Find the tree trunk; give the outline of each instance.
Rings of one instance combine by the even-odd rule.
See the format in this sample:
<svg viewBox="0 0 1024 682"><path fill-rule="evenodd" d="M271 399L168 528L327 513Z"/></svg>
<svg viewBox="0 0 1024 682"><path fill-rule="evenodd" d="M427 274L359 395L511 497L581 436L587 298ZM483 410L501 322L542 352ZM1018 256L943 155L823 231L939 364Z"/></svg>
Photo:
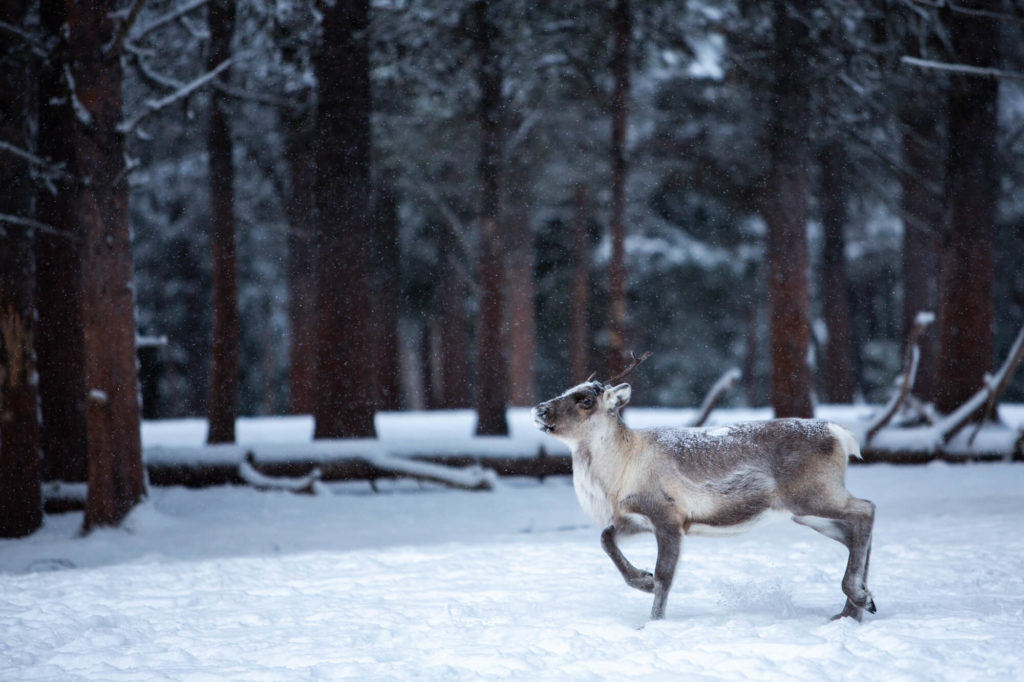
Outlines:
<svg viewBox="0 0 1024 682"><path fill-rule="evenodd" d="M81 224L80 233L84 236L82 271L82 313L88 441L88 491L84 521L85 532L96 526L117 525L145 494L141 453L131 249L123 136L116 128L121 119L121 73L119 53L112 49L117 6L112 0L84 3L69 1L66 5L76 115L73 140L76 169L86 181L76 191L74 213Z"/></svg>
<svg viewBox="0 0 1024 682"><path fill-rule="evenodd" d="M315 139L317 227L317 399L315 413L315 438L374 437L376 353L372 345L372 264L368 248L372 242L370 206L371 122L371 97L369 71L369 0L336 3L324 9L322 44L314 62L319 89Z"/></svg>
<svg viewBox="0 0 1024 682"><path fill-rule="evenodd" d="M507 375L503 350L503 312L502 299L504 271L499 215L501 144L502 125L501 114L502 76L496 47L497 31L486 15L487 3L482 0L475 0L471 7L477 84L480 92L477 113L480 129L480 154L478 165L480 188L479 224L480 236L478 275L480 298L477 322L476 403L478 435L508 435L506 415Z"/></svg>
<svg viewBox="0 0 1024 682"><path fill-rule="evenodd" d="M629 95L630 91L630 52L632 21L631 9L628 0L616 0L612 16L612 26L614 41L611 70L614 83L611 102L612 112L611 157L612 187L610 225L611 257L609 264L609 350L608 371L611 376L619 374L626 365L627 335L627 278L625 256L627 160L626 153Z"/></svg>
<svg viewBox="0 0 1024 682"><path fill-rule="evenodd" d="M401 273L400 261L398 203L393 182L388 177L376 187L374 211L376 227L374 231L374 296L375 302L373 318L374 326L374 346L377 357L377 373L376 381L379 410L398 410L400 405L398 326L398 315Z"/></svg>
<svg viewBox="0 0 1024 682"><path fill-rule="evenodd" d="M35 325L33 229L6 222L0 217L0 537L20 537L33 532L42 525L42 500L40 483L39 410L33 333ZM3 71L0 75L0 140L31 150L32 90L35 72L30 46L23 41L6 39L0 54ZM0 214L29 219L31 210L32 178L29 165L24 159L0 151ZM8 25L23 27L30 4L22 0L0 4L0 19Z"/></svg>
<svg viewBox="0 0 1024 682"><path fill-rule="evenodd" d="M807 175L806 123L809 109L809 68L808 31L801 19L790 15L787 2L777 0L774 4L774 27L775 31L773 61L775 80L772 87L773 110L770 131L770 164L764 217L767 224L767 257L769 268L770 337L772 361L772 401L776 417L813 417L811 395L811 372L808 363L808 350L810 337L808 284L807 280L808 248L806 233L808 180Z"/></svg>
<svg viewBox="0 0 1024 682"><path fill-rule="evenodd" d="M570 360L570 383L574 384L584 381L591 372L589 368L591 344L588 313L591 282L589 270L590 260L590 251L588 243L588 228L589 216L586 184L580 183L575 187L574 194L575 212L573 222L573 235L572 258L573 265L570 306L569 356Z"/></svg>
<svg viewBox="0 0 1024 682"><path fill-rule="evenodd" d="M286 133L286 157L290 173L290 199L285 211L289 221L288 250L289 310L291 335L290 342L290 409L293 414L313 414L316 400L316 251L314 242L315 220L315 167L309 153L313 140L312 113L285 117Z"/></svg>
<svg viewBox="0 0 1024 682"><path fill-rule="evenodd" d="M822 220L824 232L821 272L821 291L824 319L827 330L824 363L824 377L825 399L831 403L852 403L856 387L853 366L854 351L851 334L851 317L849 301L849 290L845 254L845 239L847 187L845 173L845 151L839 141L833 140L826 145L821 154L821 186Z"/></svg>
<svg viewBox="0 0 1024 682"><path fill-rule="evenodd" d="M473 406L472 389L469 363L465 360L471 356L471 325L467 319L466 302L469 293L465 279L453 261L457 257L453 226L443 224L439 229L437 246L439 267L435 304L434 335L437 341L436 350L439 356L438 371L432 374L436 380L432 384L433 406L442 409L464 408Z"/></svg>
<svg viewBox="0 0 1024 682"><path fill-rule="evenodd" d="M64 0L42 0L39 6L41 29L47 41L55 46L48 59L42 60L39 80L37 154L68 173L39 188L36 199L37 219L71 237L40 233L36 235L36 305L39 317L35 334L42 420L40 436L44 459L43 476L45 480L84 482L87 477L87 438L85 404L84 354L81 339L81 252L76 230L80 228L73 213L75 190L70 178L76 174L71 143L74 119L63 71L68 59L66 42L61 30L66 20Z"/></svg>
<svg viewBox="0 0 1024 682"><path fill-rule="evenodd" d="M902 193L901 201L904 218L904 236L902 254L903 308L903 336L905 349L918 312L938 313L938 274L940 270L940 246L943 229L943 214L941 178L935 178L937 168L942 168L942 160L936 152L942 145L934 109L923 107L910 95L899 111L903 131L901 148L904 171L900 177ZM930 403L934 398L936 350L936 333L925 333L919 341L920 355L918 375L912 392L920 399ZM930 187L932 178L938 183L938 187Z"/></svg>
<svg viewBox="0 0 1024 682"><path fill-rule="evenodd" d="M505 222L504 231L506 236L508 279L506 287L506 327L508 331L509 365L509 397L511 405L522 406L533 405L536 401L536 317L534 307L534 257L532 233L530 222L532 202L527 169L518 166L511 175L507 190L503 218Z"/></svg>
<svg viewBox="0 0 1024 682"><path fill-rule="evenodd" d="M212 342L209 396L207 408L209 427L207 442L212 443L235 442L235 422L237 414L240 334L236 274L236 239L235 232L233 148L229 118L229 98L214 88L210 92L210 113L207 143L209 158L209 182L211 201L212 297ZM235 18L235 0L214 0L208 4L208 26L210 33L210 45L206 66L210 71L230 57ZM217 76L221 83L230 84L230 67Z"/></svg>
<svg viewBox="0 0 1024 682"><path fill-rule="evenodd" d="M949 413L969 399L981 386L984 374L992 369L993 351L993 306L992 289L994 258L993 249L999 178L996 167L996 150L998 83L997 79L952 75L948 102L949 108L946 180L949 224L945 236L941 269L939 324L940 328L935 405L940 412ZM950 39L958 62L973 66L990 67L998 65L998 28L993 21L952 12L949 16ZM999 11L1000 5L994 2L965 2L966 8Z"/></svg>

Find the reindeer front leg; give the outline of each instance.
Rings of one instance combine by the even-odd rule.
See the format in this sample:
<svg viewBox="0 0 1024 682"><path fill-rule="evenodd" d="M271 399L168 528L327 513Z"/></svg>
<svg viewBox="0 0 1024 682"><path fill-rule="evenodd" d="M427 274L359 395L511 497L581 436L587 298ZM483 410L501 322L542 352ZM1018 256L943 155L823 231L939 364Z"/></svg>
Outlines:
<svg viewBox="0 0 1024 682"><path fill-rule="evenodd" d="M654 601L652 606L651 615L651 620L659 620L664 618L666 601L672 584L681 549L681 532L679 528L670 526L656 527L655 532L658 552L654 576Z"/></svg>
<svg viewBox="0 0 1024 682"><path fill-rule="evenodd" d="M655 577L650 572L642 570L634 566L622 553L615 540L618 527L627 527L620 518L604 529L601 535L601 545L629 586L644 592L651 593L655 591Z"/></svg>

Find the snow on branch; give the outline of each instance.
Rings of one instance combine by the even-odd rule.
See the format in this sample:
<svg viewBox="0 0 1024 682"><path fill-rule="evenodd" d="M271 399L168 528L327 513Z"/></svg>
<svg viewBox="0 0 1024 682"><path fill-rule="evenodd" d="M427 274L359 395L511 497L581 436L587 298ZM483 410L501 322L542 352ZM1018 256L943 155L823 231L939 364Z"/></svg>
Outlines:
<svg viewBox="0 0 1024 682"><path fill-rule="evenodd" d="M324 492L320 481L321 473L320 468L315 468L306 476L294 478L292 477L268 476L258 471L254 465L254 458L251 452L246 454L245 458L238 466L238 474L245 483L259 490L281 490L301 494L316 494Z"/></svg>
<svg viewBox="0 0 1024 682"><path fill-rule="evenodd" d="M936 70L974 76L991 78L1024 80L1024 72L1012 71L988 67L979 67L966 64L943 62L904 55L900 58L902 63L919 68Z"/></svg>
<svg viewBox="0 0 1024 682"><path fill-rule="evenodd" d="M75 80L69 64L64 64L63 72L68 90L71 100L73 110L78 121L85 127L91 127L93 123L93 119L91 114L78 97L75 84Z"/></svg>
<svg viewBox="0 0 1024 682"><path fill-rule="evenodd" d="M216 78L232 64L234 58L227 58L210 71L189 82L174 92L160 99L150 99L146 101L143 111L130 121L123 122L118 125L118 131L125 134L132 132L145 118L185 98L207 85Z"/></svg>
<svg viewBox="0 0 1024 682"><path fill-rule="evenodd" d="M116 34L111 42L104 48L104 52L108 54L120 52L126 41L128 34L134 25L142 9L147 0L133 0L131 7L129 8L125 17L120 24Z"/></svg>
<svg viewBox="0 0 1024 682"><path fill-rule="evenodd" d="M990 377L987 385L991 390L982 419L978 423L968 441L969 445L973 443L982 426L990 417L999 398L1008 385L1016 367L1024 357L1024 326L1022 326L1003 365L994 377Z"/></svg>
<svg viewBox="0 0 1024 682"><path fill-rule="evenodd" d="M62 168L36 155L29 151L11 144L7 142L0 140L0 150L27 161L42 171L44 175L50 178L58 178L68 180L75 180L74 176L68 173Z"/></svg>
<svg viewBox="0 0 1024 682"><path fill-rule="evenodd" d="M742 374L739 368L732 368L724 373L715 383L711 388L705 397L698 414L688 425L694 427L703 425L706 421L712 410L721 399L741 378Z"/></svg>
<svg viewBox="0 0 1024 682"><path fill-rule="evenodd" d="M50 235L66 239L75 243L82 242L78 236L66 231L55 228L47 224L28 218L2 213L0 213L0 224L5 224L35 230Z"/></svg>
<svg viewBox="0 0 1024 682"><path fill-rule="evenodd" d="M363 458L373 467L382 471L420 480L443 484L450 487L467 490L493 490L498 475L492 470L477 466L472 466L460 468L382 454L376 454Z"/></svg>
<svg viewBox="0 0 1024 682"><path fill-rule="evenodd" d="M0 20L0 31L7 32L19 38L31 47L33 52L38 56L45 58L49 56L49 51L46 45L34 34L19 27Z"/></svg>
<svg viewBox="0 0 1024 682"><path fill-rule="evenodd" d="M995 376L986 375L983 387L962 405L936 424L935 428L942 443L947 443L962 429L966 426L983 406L990 405L985 411L986 419L999 396L1007 385L1016 367L1024 356L1024 328L1021 329L1005 361Z"/></svg>
<svg viewBox="0 0 1024 682"><path fill-rule="evenodd" d="M909 334L904 362L904 370L900 390L894 394L877 418L868 428L865 438L865 444L870 443L877 433L889 423L906 399L915 382L920 359L919 339L928 326L934 322L936 316L931 312L922 311L917 314L914 325Z"/></svg>
<svg viewBox="0 0 1024 682"><path fill-rule="evenodd" d="M351 459L365 463L363 475L370 478L391 477L410 478L439 484L458 489L474 491L491 490L495 487L497 476L496 472L478 465L463 467L452 466L391 455L386 450L370 445L369 450ZM323 492L321 480L322 474L319 467L304 476L285 476L269 475L257 470L254 452L249 451L238 465L238 476L246 483L260 490L283 490L306 494L315 494Z"/></svg>
<svg viewBox="0 0 1024 682"><path fill-rule="evenodd" d="M144 26L135 31L130 37L131 42L136 42L148 34L153 32L196 10L208 4L211 0L193 0L184 4L176 9L153 20Z"/></svg>
<svg viewBox="0 0 1024 682"><path fill-rule="evenodd" d="M978 18L992 19L998 21L1004 21L1024 25L1024 17L1006 13L966 7L957 3L947 0L946 3L952 12Z"/></svg>

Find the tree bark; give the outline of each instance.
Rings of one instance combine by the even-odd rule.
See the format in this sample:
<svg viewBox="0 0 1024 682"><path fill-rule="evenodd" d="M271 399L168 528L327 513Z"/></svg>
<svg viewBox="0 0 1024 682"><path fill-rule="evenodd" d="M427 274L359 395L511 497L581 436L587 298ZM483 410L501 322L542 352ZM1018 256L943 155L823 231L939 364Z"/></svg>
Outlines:
<svg viewBox="0 0 1024 682"><path fill-rule="evenodd" d="M84 239L82 270L82 313L88 441L88 492L83 530L119 523L145 494L141 454L139 400L136 370L134 299L123 136L116 128L121 119L121 71L119 54L112 48L117 6L112 0L84 3L68 0L66 5L75 116L73 143L76 167L83 180L75 195L75 212Z"/></svg>
<svg viewBox="0 0 1024 682"><path fill-rule="evenodd" d="M902 171L900 175L901 199L904 227L902 258L903 305L902 310L903 347L906 353L918 312L939 313L939 295L940 250L944 226L943 185L944 181L943 152L946 141L942 135L946 109L932 100L926 101L922 93L925 89L938 87L931 80L921 84L916 78L903 94L898 113L902 130L901 145ZM933 402L936 377L937 333L926 333L919 341L920 357L917 377L912 393L925 402ZM906 48L911 55L918 49L916 41L908 40Z"/></svg>
<svg viewBox="0 0 1024 682"><path fill-rule="evenodd" d="M0 220L0 537L18 537L30 534L41 526L43 505L40 485L39 412L34 344L35 310L33 297L35 285L33 230ZM31 150L31 137L33 108L34 58L28 45L18 40L5 40L0 55L0 140ZM28 219L31 211L32 179L28 161L0 151L0 213ZM12 26L23 27L30 5L27 1L11 1L0 4L0 20Z"/></svg>
<svg viewBox="0 0 1024 682"><path fill-rule="evenodd" d="M376 355L372 343L372 265L368 247L372 243L370 206L371 122L371 97L369 71L369 0L336 3L324 9L322 44L314 62L319 88L316 123L317 287L317 400L314 413L316 438L374 437Z"/></svg>
<svg viewBox="0 0 1024 682"><path fill-rule="evenodd" d="M374 346L377 357L377 373L376 382L379 410L398 410L400 405L398 326L401 272L400 261L398 203L393 182L388 177L377 185L374 208L375 222L373 255L374 263Z"/></svg>
<svg viewBox="0 0 1024 682"><path fill-rule="evenodd" d="M836 139L826 144L820 155L822 218L824 234L821 270L821 291L824 319L828 334L825 346L824 369L825 399L831 403L853 403L856 385L853 367L854 349L852 339L848 281L845 253L845 228L847 220L846 200L845 151Z"/></svg>
<svg viewBox="0 0 1024 682"><path fill-rule="evenodd" d="M944 240L941 271L939 323L940 327L935 404L939 411L949 413L968 400L979 389L985 373L992 369L993 352L993 306L992 289L994 258L993 249L999 178L996 167L998 80L953 74L950 79L946 182L948 224ZM998 65L998 27L990 20L954 13L949 15L950 39L958 61L973 66L985 67ZM999 4L993 2L965 2L965 8L999 11Z"/></svg>
<svg viewBox="0 0 1024 682"><path fill-rule="evenodd" d="M609 350L608 369L610 377L616 375L627 365L627 278L625 258L627 160L626 155L629 95L630 91L630 53L632 22L629 0L616 0L612 15L612 27L614 43L611 65L613 88L611 103L612 126L611 137L611 157L612 187L610 223L611 258L609 264Z"/></svg>
<svg viewBox="0 0 1024 682"><path fill-rule="evenodd" d="M764 218L767 224L767 256L769 271L770 338L772 361L772 402L776 417L813 417L811 395L811 372L808 363L808 349L810 337L808 284L807 280L808 248L806 233L808 180L807 175L806 123L809 107L809 70L808 29L800 19L790 15L787 1L775 0L774 5L774 36L772 101L773 107L770 131L770 161Z"/></svg>
<svg viewBox="0 0 1024 682"><path fill-rule="evenodd" d="M499 214L500 194L500 167L502 152L502 125L501 114L502 74L496 49L497 29L487 16L487 2L475 0L471 6L477 84L480 92L477 113L480 129L480 156L478 162L480 189L479 224L480 238L478 273L480 289L479 313L477 318L476 387L477 435L508 435L508 426L506 418L507 374L503 349L503 308L502 301L504 270Z"/></svg>
<svg viewBox="0 0 1024 682"><path fill-rule="evenodd" d="M39 314L35 334L42 419L40 437L43 454L43 476L45 480L84 482L87 477L87 440L81 310L81 245L77 238L80 226L73 215L75 188L70 178L76 175L71 141L74 121L64 69L68 62L67 44L61 30L66 20L64 0L42 0L39 5L40 27L45 40L54 47L48 58L41 61L39 76L37 154L67 172L39 188L36 197L36 214L39 221L73 238L40 233L36 235L36 306Z"/></svg>
<svg viewBox="0 0 1024 682"><path fill-rule="evenodd" d="M207 133L207 146L209 157L209 181L211 204L212 300L212 345L209 396L207 407L209 427L207 442L212 443L226 443L235 441L235 421L237 416L240 328L237 293L233 150L229 117L230 98L213 88L210 92L209 126ZM230 57L235 18L235 0L212 0L208 5L208 28L210 32L210 45L206 66L210 71ZM223 84L230 83L230 68L225 68L217 78Z"/></svg>
<svg viewBox="0 0 1024 682"><path fill-rule="evenodd" d="M591 372L589 368L591 344L589 321L590 275L589 271L590 259L588 240L588 224L589 220L587 190L586 185L581 183L576 185L574 192L574 206L572 259L573 265L571 288L569 346L570 370L570 383L574 384L584 381Z"/></svg>
<svg viewBox="0 0 1024 682"><path fill-rule="evenodd" d="M469 293L465 279L454 262L457 252L452 225L441 225L438 234L437 248L439 265L437 289L435 293L435 315L432 324L435 328L433 335L437 340L438 366L432 386L433 406L443 409L466 408L474 405L469 363L465 360L471 356L471 326L467 318L466 303Z"/></svg>
<svg viewBox="0 0 1024 682"><path fill-rule="evenodd" d="M534 255L532 233L530 221L532 202L527 169L517 166L510 175L503 214L507 248L506 326L508 330L509 368L509 397L511 405L530 406L536 402L536 317L534 307Z"/></svg>
<svg viewBox="0 0 1024 682"><path fill-rule="evenodd" d="M290 196L286 211L289 221L288 250L289 310L291 336L290 341L290 409L293 414L313 414L316 400L316 250L314 242L314 233L316 229L315 204L315 165L308 152L313 142L312 113L296 115L285 115L286 134L286 157L290 173Z"/></svg>

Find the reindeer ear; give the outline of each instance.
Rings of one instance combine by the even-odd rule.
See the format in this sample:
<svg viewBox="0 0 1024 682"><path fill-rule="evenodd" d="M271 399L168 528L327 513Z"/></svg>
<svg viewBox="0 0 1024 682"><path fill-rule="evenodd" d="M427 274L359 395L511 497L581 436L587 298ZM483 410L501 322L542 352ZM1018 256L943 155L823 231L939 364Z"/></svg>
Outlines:
<svg viewBox="0 0 1024 682"><path fill-rule="evenodd" d="M605 389L604 396L605 401L610 409L618 409L624 406L629 402L631 395L631 385L624 383L613 387L609 387Z"/></svg>

